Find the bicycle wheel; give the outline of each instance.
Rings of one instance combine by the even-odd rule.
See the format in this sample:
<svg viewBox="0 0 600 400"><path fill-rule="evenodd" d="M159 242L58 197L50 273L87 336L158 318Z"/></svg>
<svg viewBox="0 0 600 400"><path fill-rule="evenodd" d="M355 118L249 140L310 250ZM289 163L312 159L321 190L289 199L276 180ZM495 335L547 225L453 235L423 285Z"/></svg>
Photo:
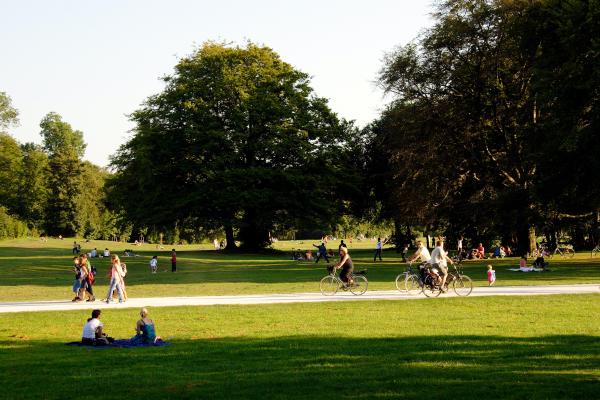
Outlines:
<svg viewBox="0 0 600 400"><path fill-rule="evenodd" d="M405 281L409 275L407 274L409 273L402 273L397 276L395 280L395 285L398 291L403 292L406 290L405 285Z"/></svg>
<svg viewBox="0 0 600 400"><path fill-rule="evenodd" d="M471 278L465 275L461 275L453 281L453 289L455 293L459 296L467 296L471 294L473 288L473 284Z"/></svg>
<svg viewBox="0 0 600 400"><path fill-rule="evenodd" d="M365 276L360 275L356 275L355 277L354 275L354 282L351 286L350 284L349 290L355 295L360 295L364 294L367 290L368 286L368 282Z"/></svg>
<svg viewBox="0 0 600 400"><path fill-rule="evenodd" d="M327 296L331 296L333 295L338 291L339 287L339 280L335 277L331 275L328 275L321 279L320 284L320 289L322 294Z"/></svg>
<svg viewBox="0 0 600 400"><path fill-rule="evenodd" d="M418 277L414 275L407 275L404 282L405 288L406 293L410 295L416 295L420 293L422 289L421 290L421 285Z"/></svg>
<svg viewBox="0 0 600 400"><path fill-rule="evenodd" d="M422 292L425 296L430 297L437 297L439 296L441 292L441 288L437 285L431 284L431 281L427 282L422 286Z"/></svg>
<svg viewBox="0 0 600 400"><path fill-rule="evenodd" d="M563 251L563 257L573 258L574 257L575 253L574 249L570 248L568 248Z"/></svg>

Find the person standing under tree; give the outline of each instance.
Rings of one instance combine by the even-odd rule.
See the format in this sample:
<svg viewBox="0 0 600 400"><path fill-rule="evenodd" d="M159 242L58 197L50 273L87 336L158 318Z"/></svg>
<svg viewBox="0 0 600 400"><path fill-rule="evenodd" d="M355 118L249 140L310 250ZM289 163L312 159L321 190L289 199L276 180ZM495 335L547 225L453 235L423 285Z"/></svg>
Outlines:
<svg viewBox="0 0 600 400"><path fill-rule="evenodd" d="M172 268L172 272L176 272L177 268L176 269L176 264L177 258L175 249L173 247L171 254L171 260Z"/></svg>
<svg viewBox="0 0 600 400"><path fill-rule="evenodd" d="M376 244L374 256L374 262L376 262L377 257L379 257L379 261L382 261L382 242L380 237L379 237Z"/></svg>

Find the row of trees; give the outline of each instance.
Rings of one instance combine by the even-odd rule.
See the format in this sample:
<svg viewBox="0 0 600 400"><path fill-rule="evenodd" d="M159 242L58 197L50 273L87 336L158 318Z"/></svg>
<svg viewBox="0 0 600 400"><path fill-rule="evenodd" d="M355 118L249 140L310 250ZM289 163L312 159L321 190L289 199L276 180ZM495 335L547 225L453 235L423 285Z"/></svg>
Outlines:
<svg viewBox="0 0 600 400"><path fill-rule="evenodd" d="M389 54L380 75L380 84L394 99L383 115L368 128L373 157L370 164L376 179L375 193L384 205L384 214L396 221L397 237L410 235L411 226L422 225L429 231L455 237L462 233L475 238L501 237L504 242L518 244L522 252L534 246L536 236L544 232L555 245L561 233L567 231L580 245L599 240L598 211L600 207L600 152L599 123L600 77L597 67L600 61L600 3L592 1L520 1L450 0L439 3L435 25L415 41Z"/></svg>
<svg viewBox="0 0 600 400"><path fill-rule="evenodd" d="M131 138L112 157L113 175L81 161L85 147L81 134L51 113L41 123L43 146L19 145L3 134L5 160L9 184L0 194L0 204L33 226L42 223L47 232L90 234L120 222L136 235L156 240L164 234L165 241L197 241L223 231L230 249L239 240L243 247L254 249L267 245L271 236L305 230L352 235L357 227L385 226L392 221L398 242L405 242L418 230L426 234L486 241L497 239L526 251L535 245L536 236L543 232L555 244L563 231L582 243L599 241L600 171L598 130L599 72L600 5L593 1L560 1L449 0L438 2L434 25L409 44L387 55L378 82L393 100L377 120L362 130L336 115L311 88L309 76L286 63L271 49L250 43L243 47L209 42L179 61L161 93L152 96L130 116L136 127ZM8 122L17 117L10 107L3 118Z"/></svg>
<svg viewBox="0 0 600 400"><path fill-rule="evenodd" d="M0 208L0 224L6 228L0 230L0 237L14 237L32 233L45 233L50 235L79 236L109 238L117 233L115 215L105 207L104 185L108 172L89 162L84 160L85 145L82 132L75 130L56 113L48 113L40 122L40 133L42 137L42 145L27 143L21 144L4 130L18 123L18 113L5 93L0 93L0 176Z"/></svg>

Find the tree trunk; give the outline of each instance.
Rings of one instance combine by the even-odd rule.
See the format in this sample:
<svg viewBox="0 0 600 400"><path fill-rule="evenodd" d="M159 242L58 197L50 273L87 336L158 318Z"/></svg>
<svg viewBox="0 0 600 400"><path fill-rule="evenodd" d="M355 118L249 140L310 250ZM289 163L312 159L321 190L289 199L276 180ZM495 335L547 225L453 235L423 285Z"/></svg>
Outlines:
<svg viewBox="0 0 600 400"><path fill-rule="evenodd" d="M535 227L528 225L523 225L518 228L517 235L518 256L526 256L532 253L532 251L536 249L537 243L535 233Z"/></svg>
<svg viewBox="0 0 600 400"><path fill-rule="evenodd" d="M240 247L245 250L254 251L262 249L270 244L268 235L269 229L261 225L260 221L255 212L251 211L246 211L241 225L239 231L239 238L242 243Z"/></svg>
<svg viewBox="0 0 600 400"><path fill-rule="evenodd" d="M234 234L232 225L231 224L227 224L224 228L225 229L226 241L226 245L225 250L229 251L237 249L235 242Z"/></svg>
<svg viewBox="0 0 600 400"><path fill-rule="evenodd" d="M537 238L535 228L534 226L530 226L528 230L528 238L529 250L528 248L529 253L533 252L537 247Z"/></svg>

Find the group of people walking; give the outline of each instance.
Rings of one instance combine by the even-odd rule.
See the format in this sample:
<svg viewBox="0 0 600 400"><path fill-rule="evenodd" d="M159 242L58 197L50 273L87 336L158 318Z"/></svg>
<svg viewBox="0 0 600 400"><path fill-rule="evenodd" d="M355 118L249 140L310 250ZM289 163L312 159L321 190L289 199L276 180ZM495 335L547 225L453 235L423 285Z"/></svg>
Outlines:
<svg viewBox="0 0 600 400"><path fill-rule="evenodd" d="M97 273L97 269L91 265L89 258L86 254L81 254L73 258L73 269L75 276L72 289L75 296L72 300L74 302L79 302L83 301L92 302L96 300L94 293L93 286L95 282ZM108 303L112 301L113 295L116 290L119 302L127 301L127 295L124 278L127 273L126 263L122 263L117 255L111 256L111 267L109 271L110 284L106 299L102 300Z"/></svg>

